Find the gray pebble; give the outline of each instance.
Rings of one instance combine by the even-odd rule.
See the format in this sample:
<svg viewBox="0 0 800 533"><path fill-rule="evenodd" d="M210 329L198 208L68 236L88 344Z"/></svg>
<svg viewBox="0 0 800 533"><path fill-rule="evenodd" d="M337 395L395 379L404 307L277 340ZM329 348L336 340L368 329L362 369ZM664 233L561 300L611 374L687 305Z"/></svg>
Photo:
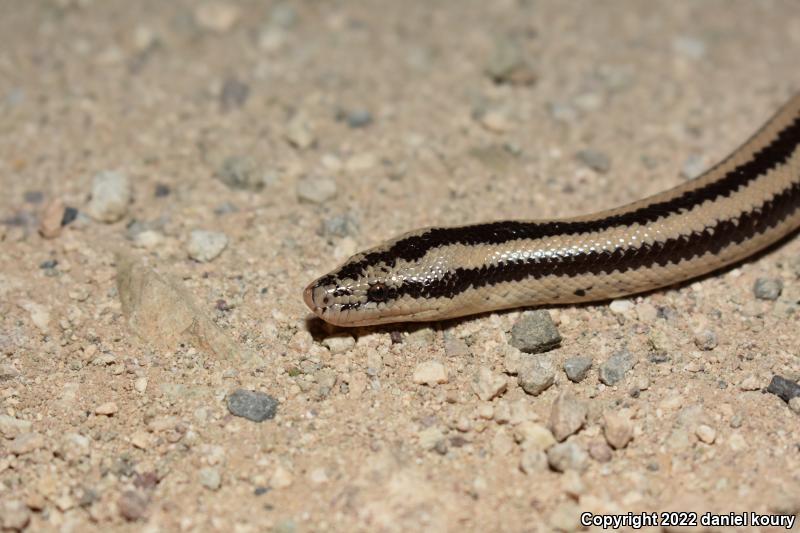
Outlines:
<svg viewBox="0 0 800 533"><path fill-rule="evenodd" d="M706 165L702 156L695 154L690 154L684 162L680 172L681 177L688 180L693 179L704 172Z"/></svg>
<svg viewBox="0 0 800 533"><path fill-rule="evenodd" d="M521 47L514 41L506 37L501 37L496 41L493 53L485 68L487 75L497 84L530 85L536 81L537 77L536 73Z"/></svg>
<svg viewBox="0 0 800 533"><path fill-rule="evenodd" d="M343 117L349 127L356 129L365 127L369 125L373 122L373 118L370 112L365 109L356 109L345 112Z"/></svg>
<svg viewBox="0 0 800 533"><path fill-rule="evenodd" d="M218 490L221 485L221 476L218 470L212 467L206 467L201 469L200 470L198 476L199 482L205 487L211 490Z"/></svg>
<svg viewBox="0 0 800 533"><path fill-rule="evenodd" d="M547 457L550 468L558 472L565 472L569 470L584 471L588 465L588 453L580 446L574 442L565 442L554 445L547 450Z"/></svg>
<svg viewBox="0 0 800 533"><path fill-rule="evenodd" d="M694 338L694 342L697 347L702 350L706 351L713 350L718 344L718 340L717 336L715 332L711 330L703 330L696 333Z"/></svg>
<svg viewBox="0 0 800 533"><path fill-rule="evenodd" d="M577 383L581 381L585 378L593 363L592 358L587 356L576 356L567 359L564 364L563 368L568 378L572 381Z"/></svg>
<svg viewBox="0 0 800 533"><path fill-rule="evenodd" d="M609 386L613 385L622 380L626 373L634 367L636 360L634 356L625 349L614 354L604 363L599 367L599 377L601 382Z"/></svg>
<svg viewBox="0 0 800 533"><path fill-rule="evenodd" d="M609 171L611 167L611 162L609 156L603 152L591 149L585 149L578 152L576 155L577 160L586 166L599 173L605 173Z"/></svg>
<svg viewBox="0 0 800 533"><path fill-rule="evenodd" d="M233 415L243 417L255 422L261 422L265 420L274 418L279 402L271 396L261 392L242 389L238 389L228 396L227 403L228 409Z"/></svg>
<svg viewBox="0 0 800 533"><path fill-rule="evenodd" d="M549 351L559 345L561 341L561 337L549 313L545 310L525 311L513 326L511 332L511 339L510 344L523 352L532 353L537 353Z"/></svg>
<svg viewBox="0 0 800 533"><path fill-rule="evenodd" d="M344 237L357 235L360 229L358 221L349 213L336 215L323 221L319 230L319 234L324 237Z"/></svg>
<svg viewBox="0 0 800 533"><path fill-rule="evenodd" d="M130 490L123 492L117 502L118 510L122 517L129 521L135 521L146 517L149 500L141 491Z"/></svg>
<svg viewBox="0 0 800 533"><path fill-rule="evenodd" d="M551 362L547 359L538 357L536 358L529 358L523 361L518 374L518 385L527 393L533 395L537 395L549 388L554 382L555 373Z"/></svg>
<svg viewBox="0 0 800 533"><path fill-rule="evenodd" d="M571 394L565 393L561 393L552 405L551 414L549 422L549 428L557 441L562 441L582 428L585 423L588 411L586 404Z"/></svg>
<svg viewBox="0 0 800 533"><path fill-rule="evenodd" d="M262 189L266 183L263 175L259 173L255 161L248 157L242 156L230 156L225 159L216 173L216 177L231 189L236 189L257 191Z"/></svg>
<svg viewBox="0 0 800 533"><path fill-rule="evenodd" d="M97 174L93 177L91 199L86 210L91 217L101 222L112 223L118 221L124 217L127 212L128 206L131 200L131 189L129 179L124 173L113 171L104 171Z"/></svg>
<svg viewBox="0 0 800 533"><path fill-rule="evenodd" d="M228 238L224 233L201 230L193 230L190 234L189 242L187 244L187 252L189 257L199 262L208 262L219 256L226 247L228 243Z"/></svg>
<svg viewBox="0 0 800 533"><path fill-rule="evenodd" d="M228 111L242 106L246 101L250 92L249 86L245 83L238 80L237 78L232 77L226 79L223 83L222 89L220 95L220 106L223 111Z"/></svg>
<svg viewBox="0 0 800 533"><path fill-rule="evenodd" d="M800 384L794 381L790 380L778 375L774 375L766 390L768 392L776 395L786 402L790 401L796 397L800 397Z"/></svg>
<svg viewBox="0 0 800 533"><path fill-rule="evenodd" d="M783 284L780 279L768 278L759 278L755 281L753 289L754 294L758 299L775 301L779 297L783 289Z"/></svg>
<svg viewBox="0 0 800 533"><path fill-rule="evenodd" d="M336 183L332 178L317 176L304 176L298 180L296 187L296 194L298 199L302 202L321 204L334 198L337 193L337 188Z"/></svg>

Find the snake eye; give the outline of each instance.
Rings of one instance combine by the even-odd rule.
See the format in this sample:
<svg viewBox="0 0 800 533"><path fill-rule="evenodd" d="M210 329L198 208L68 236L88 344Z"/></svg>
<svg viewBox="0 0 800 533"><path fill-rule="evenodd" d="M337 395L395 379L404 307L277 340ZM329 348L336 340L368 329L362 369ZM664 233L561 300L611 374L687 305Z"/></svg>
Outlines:
<svg viewBox="0 0 800 533"><path fill-rule="evenodd" d="M389 290L385 284L379 282L374 284L370 286L367 292L368 297L370 301L378 302L382 302L386 301L389 297Z"/></svg>

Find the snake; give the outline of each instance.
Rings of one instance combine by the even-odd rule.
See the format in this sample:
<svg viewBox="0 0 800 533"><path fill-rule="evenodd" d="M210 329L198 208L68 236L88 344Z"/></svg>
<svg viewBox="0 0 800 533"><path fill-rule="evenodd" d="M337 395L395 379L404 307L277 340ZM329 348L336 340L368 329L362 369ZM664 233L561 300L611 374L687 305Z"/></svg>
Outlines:
<svg viewBox="0 0 800 533"><path fill-rule="evenodd" d="M672 188L626 205L582 216L550 220L505 220L449 227L429 227L406 233L347 259L341 266L310 283L303 292L304 303L321 319L336 326L366 326L398 322L436 321L519 307L535 307L607 300L652 291L705 275L741 261L793 234L800 226L800 94L796 95L735 151L698 176Z"/></svg>

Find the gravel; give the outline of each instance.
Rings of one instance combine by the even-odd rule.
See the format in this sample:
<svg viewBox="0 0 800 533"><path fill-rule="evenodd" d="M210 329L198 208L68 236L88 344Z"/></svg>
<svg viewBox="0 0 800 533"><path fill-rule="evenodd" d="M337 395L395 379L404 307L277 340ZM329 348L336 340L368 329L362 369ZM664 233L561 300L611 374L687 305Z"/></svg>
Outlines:
<svg viewBox="0 0 800 533"><path fill-rule="evenodd" d="M717 347L718 343L718 339L716 334L714 331L706 329L701 331L697 332L694 337L694 342L697 347L702 350L707 351L712 350Z"/></svg>
<svg viewBox="0 0 800 533"><path fill-rule="evenodd" d="M346 213L327 218L322 223L319 232L321 236L329 238L334 237L339 237L339 238L358 235L360 228L359 223L353 215Z"/></svg>
<svg viewBox="0 0 800 533"><path fill-rule="evenodd" d="M547 470L548 462L548 457L545 452L537 449L530 449L522 452L520 459L519 467L522 472L529 475Z"/></svg>
<svg viewBox="0 0 800 533"><path fill-rule="evenodd" d="M613 452L607 443L599 440L596 440L589 444L589 454L596 462L604 463L610 461L613 457Z"/></svg>
<svg viewBox="0 0 800 533"><path fill-rule="evenodd" d="M213 467L206 467L201 469L198 474L198 480L203 486L210 490L215 491L219 489L221 485L221 475L218 469Z"/></svg>
<svg viewBox="0 0 800 533"><path fill-rule="evenodd" d="M763 300L775 301L781 294L783 289L783 284L780 279L768 278L758 278L754 284L753 291L756 298Z"/></svg>
<svg viewBox="0 0 800 533"><path fill-rule="evenodd" d="M234 77L229 77L223 82L222 89L220 93L220 107L223 113L243 106L247 100L250 93L250 89L249 85Z"/></svg>
<svg viewBox="0 0 800 533"><path fill-rule="evenodd" d="M211 261L221 254L228 244L228 238L224 233L201 230L193 230L190 234L186 249L188 256L194 260L203 263Z"/></svg>
<svg viewBox="0 0 800 533"><path fill-rule="evenodd" d="M296 187L296 194L299 201L302 202L316 204L321 204L333 199L337 194L337 188L336 183L332 178L320 176L311 175L304 176L298 180Z"/></svg>
<svg viewBox="0 0 800 533"><path fill-rule="evenodd" d="M0 526L5 530L24 530L30 521L30 512L27 506L21 501L8 497L0 503Z"/></svg>
<svg viewBox="0 0 800 533"><path fill-rule="evenodd" d="M606 412L603 417L604 435L609 445L615 449L621 449L627 446L633 437L633 425L629 417L625 414L614 412Z"/></svg>
<svg viewBox="0 0 800 533"><path fill-rule="evenodd" d="M39 223L39 232L41 236L47 239L53 239L60 235L62 228L61 222L63 219L65 208L63 201L57 198L50 201L45 207L42 212Z"/></svg>
<svg viewBox="0 0 800 533"><path fill-rule="evenodd" d="M699 440L707 444L714 444L716 437L716 430L710 426L703 424L699 424L696 429L695 432Z"/></svg>
<svg viewBox="0 0 800 533"><path fill-rule="evenodd" d="M44 447L45 445L44 437L40 434L35 432L28 432L19 435L7 445L7 451L14 455L24 455L32 452Z"/></svg>
<svg viewBox="0 0 800 533"><path fill-rule="evenodd" d="M588 465L588 454L581 446L574 442L564 442L552 446L547 452L547 457L550 468L557 472L564 472L570 470L582 471L586 469Z"/></svg>
<svg viewBox="0 0 800 533"><path fill-rule="evenodd" d="M541 358L530 358L522 362L518 375L518 385L527 393L535 396L541 393L547 389L554 383L555 375L555 371L552 364L549 359Z"/></svg>
<svg viewBox="0 0 800 533"><path fill-rule="evenodd" d="M800 397L800 384L778 375L774 375L766 390L768 392L776 395L786 402L790 402L793 398Z"/></svg>
<svg viewBox="0 0 800 533"><path fill-rule="evenodd" d="M552 432L554 437L560 442L581 429L585 425L588 410L586 404L570 393L565 392L560 394L552 405L549 423L549 427Z"/></svg>
<svg viewBox="0 0 800 533"><path fill-rule="evenodd" d="M142 492L134 490L127 490L121 494L117 502L117 505L120 515L128 521L138 521L146 516L149 503L149 499Z"/></svg>
<svg viewBox="0 0 800 533"><path fill-rule="evenodd" d="M32 422L25 420L21 420L5 414L0 414L0 435L8 439L13 438L23 433L29 432L32 427Z"/></svg>
<svg viewBox="0 0 800 533"><path fill-rule="evenodd" d="M222 163L214 176L227 186L232 189L259 191L265 186L265 175L259 172L258 167L254 160L249 157L234 155L226 158Z"/></svg>
<svg viewBox="0 0 800 533"><path fill-rule="evenodd" d="M614 354L604 363L599 367L599 378L602 383L611 386L617 383L624 378L625 374L633 368L636 362L635 357L625 349Z"/></svg>
<svg viewBox="0 0 800 533"><path fill-rule="evenodd" d="M261 422L265 420L274 418L276 414L279 402L271 396L261 392L242 389L238 389L228 396L227 405L229 412L235 416L243 417L254 422Z"/></svg>
<svg viewBox="0 0 800 533"><path fill-rule="evenodd" d="M705 171L706 165L704 158L698 154L690 154L686 159L681 167L680 176L687 180L693 179L701 174Z"/></svg>
<svg viewBox="0 0 800 533"><path fill-rule="evenodd" d="M495 373L488 367L481 367L475 376L472 386L473 390L481 400L488 401L502 394L507 389L507 383L506 379L503 375Z"/></svg>
<svg viewBox="0 0 800 533"><path fill-rule="evenodd" d="M347 111L342 113L342 117L350 128L363 128L369 125L373 122L373 116L368 110L359 108Z"/></svg>
<svg viewBox="0 0 800 533"><path fill-rule="evenodd" d="M87 207L88 214L96 220L107 223L117 222L125 216L132 198L130 181L126 174L115 171L103 171L93 176L91 199Z"/></svg>
<svg viewBox="0 0 800 533"><path fill-rule="evenodd" d="M576 155L576 159L587 167L599 173L607 173L611 168L611 161L609 156L604 152L591 149L585 149L580 151Z"/></svg>
<svg viewBox="0 0 800 533"><path fill-rule="evenodd" d="M423 384L431 386L438 384L447 383L448 379L447 372L444 366L441 362L432 360L418 364L414 370L412 379L415 384Z"/></svg>
<svg viewBox="0 0 800 533"><path fill-rule="evenodd" d="M562 339L549 313L545 310L525 311L512 327L510 344L521 351L529 353L539 353L551 350L560 344Z"/></svg>
<svg viewBox="0 0 800 533"><path fill-rule="evenodd" d="M569 380L576 383L581 382L587 376L588 372L592 366L593 362L592 358L587 356L575 356L567 359L564 363L563 368Z"/></svg>

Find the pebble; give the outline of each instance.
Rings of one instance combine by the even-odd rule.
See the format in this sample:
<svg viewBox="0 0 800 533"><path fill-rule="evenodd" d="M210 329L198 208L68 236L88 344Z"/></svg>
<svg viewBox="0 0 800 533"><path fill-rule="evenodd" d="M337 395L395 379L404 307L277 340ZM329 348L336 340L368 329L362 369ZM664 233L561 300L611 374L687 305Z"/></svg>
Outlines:
<svg viewBox="0 0 800 533"><path fill-rule="evenodd" d="M469 347L465 341L459 338L448 335L444 335L444 345L445 353L448 358L453 358L464 359L468 358L472 355Z"/></svg>
<svg viewBox="0 0 800 533"><path fill-rule="evenodd" d="M528 475L544 471L548 465L548 459L547 455L544 451L536 449L529 449L523 451L520 457L519 467L522 472Z"/></svg>
<svg viewBox="0 0 800 533"><path fill-rule="evenodd" d="M749 375L742 380L739 385L739 388L744 391L753 391L761 389L761 382L759 378L754 375ZM777 378L781 380L780 376L774 376L773 381Z"/></svg>
<svg viewBox="0 0 800 533"><path fill-rule="evenodd" d="M225 158L215 174L216 178L227 186L232 189L256 191L260 191L267 183L269 174L260 173L255 161L249 157L236 155Z"/></svg>
<svg viewBox="0 0 800 533"><path fill-rule="evenodd" d="M30 432L28 433L23 433L19 435L7 445L7 449L11 454L18 455L23 455L45 447L44 437L40 434L35 432Z"/></svg>
<svg viewBox="0 0 800 533"><path fill-rule="evenodd" d="M22 530L26 528L30 521L30 510L22 501L5 497L0 504L0 524L4 530Z"/></svg>
<svg viewBox="0 0 800 533"><path fill-rule="evenodd" d="M275 469L270 479L269 485L276 489L281 489L289 487L293 482L293 475L287 468L279 464Z"/></svg>
<svg viewBox="0 0 800 533"><path fill-rule="evenodd" d="M515 85L530 85L536 82L537 75L526 55L517 43L506 37L500 37L495 43L492 55L486 65L485 70L487 74L495 83Z"/></svg>
<svg viewBox="0 0 800 533"><path fill-rule="evenodd" d="M344 113L344 118L347 124L351 128L362 128L370 125L373 121L372 113L365 109L353 109Z"/></svg>
<svg viewBox="0 0 800 533"><path fill-rule="evenodd" d="M201 230L192 230L186 248L189 257L194 260L202 263L211 261L221 254L228 244L228 238L224 233Z"/></svg>
<svg viewBox="0 0 800 533"><path fill-rule="evenodd" d="M618 315L622 315L626 314L630 312L634 309L634 305L632 301L628 299L617 299L612 301L609 305L609 310L614 314Z"/></svg>
<svg viewBox="0 0 800 533"><path fill-rule="evenodd" d="M796 414L800 414L800 396L796 396L789 400L788 405L791 410Z"/></svg>
<svg viewBox="0 0 800 533"><path fill-rule="evenodd" d="M228 77L223 83L219 98L220 102L220 106L223 112L229 111L243 106L249 96L250 88L247 84L234 77Z"/></svg>
<svg viewBox="0 0 800 533"><path fill-rule="evenodd" d="M131 188L129 179L126 174L115 171L103 171L93 176L91 199L87 207L88 214L96 220L107 223L117 222L126 215L131 198Z"/></svg>
<svg viewBox="0 0 800 533"><path fill-rule="evenodd" d="M194 16L198 26L204 29L219 33L224 33L230 30L239 20L241 13L239 8L234 4L219 2L207 2L200 5L195 9Z"/></svg>
<svg viewBox="0 0 800 533"><path fill-rule="evenodd" d="M697 347L702 350L707 351L712 350L718 346L718 339L716 334L714 331L707 329L699 331L695 334L694 338L694 342Z"/></svg>
<svg viewBox="0 0 800 533"><path fill-rule="evenodd" d="M500 457L509 455L514 450L514 440L502 426L494 436L491 443L493 454Z"/></svg>
<svg viewBox="0 0 800 533"><path fill-rule="evenodd" d="M356 343L352 335L337 335L323 339L322 344L327 347L331 354L335 354L344 353L352 349Z"/></svg>
<svg viewBox="0 0 800 533"><path fill-rule="evenodd" d="M552 363L549 359L541 358L531 358L522 362L518 375L518 385L527 393L536 396L549 388L554 383L555 377L555 372Z"/></svg>
<svg viewBox="0 0 800 533"><path fill-rule="evenodd" d="M133 242L134 246L145 249L150 250L156 249L158 247L163 243L164 239L163 235L157 231L153 230L145 230L136 234L133 238Z"/></svg>
<svg viewBox="0 0 800 533"><path fill-rule="evenodd" d="M219 470L213 467L203 467L198 474L198 478L201 484L208 489L214 491L218 490L220 488L222 480Z"/></svg>
<svg viewBox="0 0 800 533"><path fill-rule="evenodd" d="M88 437L77 433L66 433L60 443L59 455L69 463L74 464L78 462L85 457L90 456L90 441Z"/></svg>
<svg viewBox="0 0 800 533"><path fill-rule="evenodd" d="M754 284L753 291L756 298L763 300L775 301L781 294L783 289L783 284L780 279L768 278L758 278Z"/></svg>
<svg viewBox="0 0 800 533"><path fill-rule="evenodd" d="M20 372L15 368L11 365L7 364L0 364L0 381L4 381L13 379L19 376Z"/></svg>
<svg viewBox="0 0 800 533"><path fill-rule="evenodd" d="M588 410L586 404L570 393L564 392L557 397L552 406L549 422L549 427L557 441L561 442L582 428L585 424Z"/></svg>
<svg viewBox="0 0 800 533"><path fill-rule="evenodd" d="M588 465L588 453L580 446L574 442L564 442L552 446L547 452L547 457L550 468L557 472L563 472L570 470L582 471L586 469Z"/></svg>
<svg viewBox="0 0 800 533"><path fill-rule="evenodd" d="M473 390L481 400L488 401L502 394L507 389L507 383L506 379L503 375L493 372L489 367L483 366L478 371L474 378L472 385Z"/></svg>
<svg viewBox="0 0 800 533"><path fill-rule="evenodd" d="M423 362L417 365L414 371L412 381L417 384L425 384L431 386L448 382L447 372L443 364L438 361L431 360Z"/></svg>
<svg viewBox="0 0 800 533"><path fill-rule="evenodd" d="M0 414L0 432L5 438L10 439L24 433L29 432L32 426L32 422L25 420L21 420L5 414Z"/></svg>
<svg viewBox="0 0 800 533"><path fill-rule="evenodd" d="M120 514L123 518L129 521L138 521L146 516L149 503L149 499L142 492L134 490L125 490L120 496L117 502L117 506Z"/></svg>
<svg viewBox="0 0 800 533"><path fill-rule="evenodd" d="M793 398L800 397L800 385L798 383L778 375L774 375L766 390L768 392L776 395L786 402L790 402ZM748 389L752 391L756 389Z"/></svg>
<svg viewBox="0 0 800 533"><path fill-rule="evenodd" d="M635 357L625 349L614 354L604 363L599 367L599 378L601 382L609 386L612 386L624 378L625 374L633 368L636 362Z"/></svg>
<svg viewBox="0 0 800 533"><path fill-rule="evenodd" d="M563 368L569 380L577 383L582 381L587 375L593 363L592 358L587 356L575 356L567 359L564 364Z"/></svg>
<svg viewBox="0 0 800 533"><path fill-rule="evenodd" d="M229 412L235 416L243 417L255 422L261 422L275 417L279 403L276 399L262 392L238 389L228 396L227 405Z"/></svg>
<svg viewBox="0 0 800 533"><path fill-rule="evenodd" d="M538 353L548 351L559 345L562 339L548 311L544 310L525 311L512 327L510 344L520 350L527 353Z"/></svg>
<svg viewBox="0 0 800 533"><path fill-rule="evenodd" d="M716 438L716 430L710 426L703 424L697 426L695 431L697 436L699 440L707 444L713 444Z"/></svg>
<svg viewBox="0 0 800 533"><path fill-rule="evenodd" d="M118 412L119 409L117 403L113 402L107 402L100 405L96 406L94 411L96 415L111 416Z"/></svg>
<svg viewBox="0 0 800 533"><path fill-rule="evenodd" d="M319 233L322 237L348 237L357 235L360 230L360 226L357 220L349 213L334 216L323 221Z"/></svg>
<svg viewBox="0 0 800 533"><path fill-rule="evenodd" d="M604 152L591 149L586 149L579 151L576 155L576 159L583 164L596 172L603 174L608 172L611 168L611 161L608 155Z"/></svg>
<svg viewBox="0 0 800 533"><path fill-rule="evenodd" d="M131 444L135 447L144 450L148 449L151 445L151 438L149 433L145 431L140 430L135 432L130 436Z"/></svg>
<svg viewBox="0 0 800 533"><path fill-rule="evenodd" d="M557 443L556 439L548 428L541 424L529 420L519 423L514 429L514 437L524 450L534 449L540 451L545 451Z"/></svg>
<svg viewBox="0 0 800 533"><path fill-rule="evenodd" d="M309 148L314 144L316 140L306 119L301 115L297 113L289 122L286 127L285 136L291 145L300 149L305 149Z"/></svg>
<svg viewBox="0 0 800 533"><path fill-rule="evenodd" d="M443 441L444 437L444 431L439 427L434 425L426 428L418 432L418 441L421 448L425 450L433 450L439 442Z"/></svg>
<svg viewBox="0 0 800 533"><path fill-rule="evenodd" d="M299 201L314 204L321 204L333 199L337 194L337 188L336 183L332 178L312 175L300 177L297 183L296 188L296 194Z"/></svg>
<svg viewBox="0 0 800 533"><path fill-rule="evenodd" d="M703 157L698 154L690 154L686 159L681 167L680 176L687 180L693 179L705 172L706 164Z"/></svg>
<svg viewBox="0 0 800 533"><path fill-rule="evenodd" d="M65 207L61 199L57 198L52 200L44 207L41 216L38 230L41 236L47 239L52 239L58 237L61 233L63 216L64 218Z"/></svg>
<svg viewBox="0 0 800 533"><path fill-rule="evenodd" d="M633 437L633 425L629 417L625 414L617 412L606 412L603 417L604 433L606 440L614 449L621 449L627 446Z"/></svg>
<svg viewBox="0 0 800 533"><path fill-rule="evenodd" d="M603 463L610 461L613 456L613 451L605 441L596 440L589 444L589 453L592 458L598 462Z"/></svg>

